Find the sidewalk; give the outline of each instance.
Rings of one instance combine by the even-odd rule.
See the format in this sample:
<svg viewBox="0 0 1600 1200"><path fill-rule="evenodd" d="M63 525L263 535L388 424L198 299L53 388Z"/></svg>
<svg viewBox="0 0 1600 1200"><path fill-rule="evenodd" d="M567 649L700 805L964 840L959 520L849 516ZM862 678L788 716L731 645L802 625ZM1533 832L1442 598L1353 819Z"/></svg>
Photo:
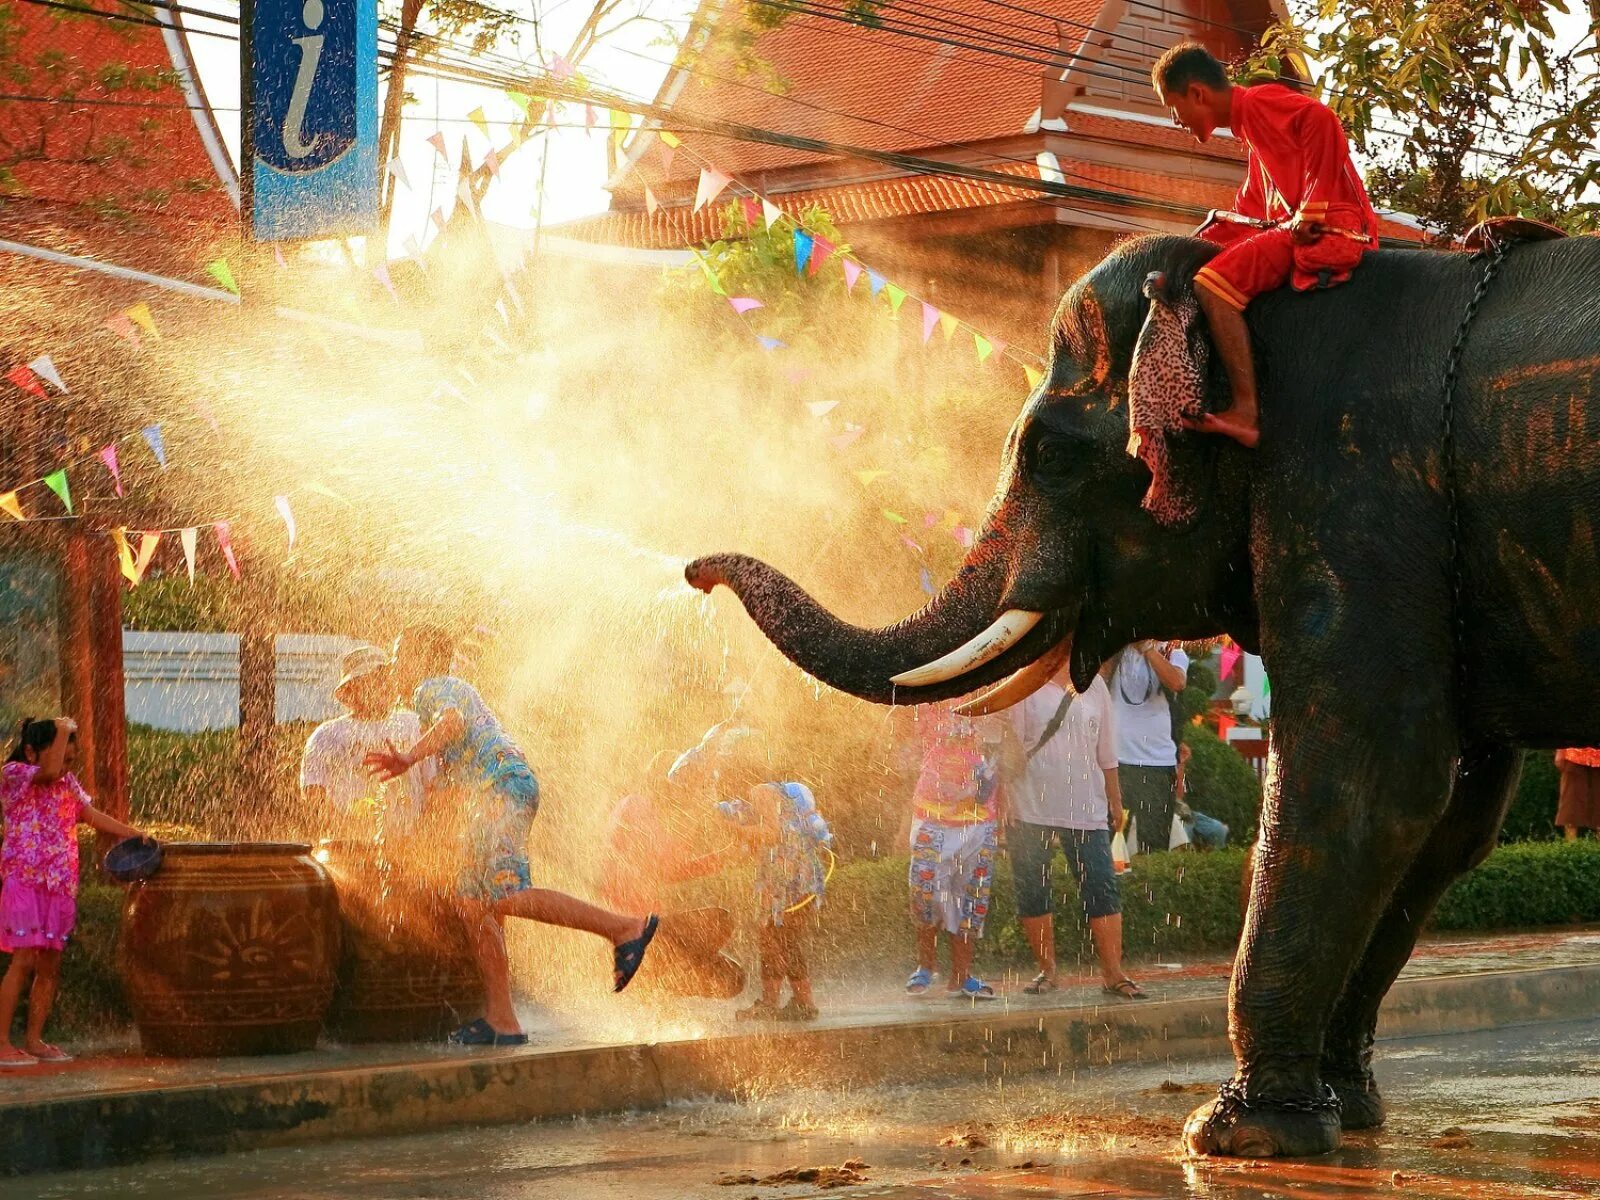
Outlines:
<svg viewBox="0 0 1600 1200"><path fill-rule="evenodd" d="M1177 1061L1225 1051L1227 962L1207 960L1145 965L1135 972L1152 999L1133 1003L1106 997L1095 979L1081 978L1047 998L1024 995L1020 979L997 979L1000 997L983 1005L935 993L908 999L893 980L818 986L825 1016L812 1026L752 1026L732 1020L733 1003L656 1013L620 1000L600 1030L595 1015L530 1014L528 1048L483 1051L412 1045L322 1048L309 1054L246 1059L165 1060L140 1058L127 1045L66 1065L9 1072L0 1083L0 1170L15 1173L341 1137L377 1135L655 1106L695 1096L735 1096L798 1083L840 1086L1079 1069L1125 1061ZM1600 930L1432 939L1420 947L1385 1006L1383 1036L1453 1032L1592 1015L1600 1004Z"/></svg>

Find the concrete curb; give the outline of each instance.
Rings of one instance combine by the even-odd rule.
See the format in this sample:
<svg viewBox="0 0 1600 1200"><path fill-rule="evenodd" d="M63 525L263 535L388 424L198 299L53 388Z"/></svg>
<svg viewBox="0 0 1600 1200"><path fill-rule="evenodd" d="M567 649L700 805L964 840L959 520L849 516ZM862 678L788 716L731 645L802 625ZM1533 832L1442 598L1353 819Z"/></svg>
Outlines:
<svg viewBox="0 0 1600 1200"><path fill-rule="evenodd" d="M1098 1008L1004 1011L991 1006L942 1019L562 1051L492 1051L457 1060L345 1069L0 1105L0 1171L14 1175L353 1137L382 1136L648 1108L691 1098L725 1098L782 1085L865 1085L891 1078L908 1081L1056 1072L1128 1062L1183 1061L1226 1053L1226 1000L1210 997ZM1599 965L1437 976L1400 981L1388 997L1379 1032L1385 1038L1458 1033L1537 1022L1589 1018L1600 1008Z"/></svg>

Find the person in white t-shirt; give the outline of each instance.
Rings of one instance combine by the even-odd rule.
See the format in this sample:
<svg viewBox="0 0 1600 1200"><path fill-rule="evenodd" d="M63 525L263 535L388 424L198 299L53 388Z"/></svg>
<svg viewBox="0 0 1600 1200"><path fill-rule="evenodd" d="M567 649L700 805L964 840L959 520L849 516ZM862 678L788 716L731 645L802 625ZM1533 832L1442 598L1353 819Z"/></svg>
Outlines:
<svg viewBox="0 0 1600 1200"><path fill-rule="evenodd" d="M1055 678L1008 712L1027 759L1021 780L1012 783L1007 836L1019 920L1040 970L1023 991L1037 996L1058 988L1050 881L1054 848L1059 843L1073 869L1107 992L1133 1001L1146 995L1123 971L1120 896L1111 853L1111 834L1124 820L1116 759L1117 719L1104 679L1098 674L1082 695L1073 695L1066 666Z"/></svg>
<svg viewBox="0 0 1600 1200"><path fill-rule="evenodd" d="M1124 803L1136 831L1137 847L1130 838L1130 853L1141 849L1166 850L1175 811L1178 754L1172 709L1167 693L1180 693L1186 685L1189 658L1176 642L1141 641L1122 650L1107 682L1118 726L1117 757Z"/></svg>
<svg viewBox="0 0 1600 1200"><path fill-rule="evenodd" d="M363 762L367 754L385 749L388 744L411 745L420 738L420 724L416 713L395 707L389 660L382 650L364 645L343 656L342 677L332 695L351 712L318 725L306 743L301 763L300 789L310 811L322 814L330 825L371 834L371 820L380 814L385 834L409 835L420 813L436 770L432 760L421 761L398 779L388 783L374 783Z"/></svg>

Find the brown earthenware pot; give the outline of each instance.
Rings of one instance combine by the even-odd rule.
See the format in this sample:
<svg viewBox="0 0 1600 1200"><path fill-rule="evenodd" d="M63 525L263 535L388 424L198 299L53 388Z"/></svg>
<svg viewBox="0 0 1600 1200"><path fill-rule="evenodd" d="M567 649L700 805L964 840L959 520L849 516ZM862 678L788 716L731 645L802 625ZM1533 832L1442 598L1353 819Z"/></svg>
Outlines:
<svg viewBox="0 0 1600 1200"><path fill-rule="evenodd" d="M343 930L338 984L328 1026L331 1034L346 1042L384 1042L438 1040L460 1026L484 1015L485 995L481 977L469 949L466 932L449 894L420 878L424 873L408 865L403 843L392 860L371 842L336 841L324 843L317 852L336 883Z"/></svg>
<svg viewBox="0 0 1600 1200"><path fill-rule="evenodd" d="M333 883L305 845L286 843L167 843L160 872L131 888L125 907L120 946L121 970L145 1052L187 1057L289 1053L313 1049L332 998L339 951L339 920Z"/></svg>

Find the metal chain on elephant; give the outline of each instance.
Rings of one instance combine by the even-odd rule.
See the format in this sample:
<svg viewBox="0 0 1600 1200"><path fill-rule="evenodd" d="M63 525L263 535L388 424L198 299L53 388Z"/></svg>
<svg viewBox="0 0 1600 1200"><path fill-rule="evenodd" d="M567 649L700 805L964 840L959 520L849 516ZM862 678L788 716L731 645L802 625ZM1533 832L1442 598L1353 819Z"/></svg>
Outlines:
<svg viewBox="0 0 1600 1200"><path fill-rule="evenodd" d="M1220 1112L1235 1113L1253 1111L1303 1112L1310 1113L1341 1110L1342 1104L1335 1090L1329 1085L1323 1083L1320 1095L1311 1099L1299 1099L1259 1098L1253 1101L1246 1099L1244 1085L1230 1078L1219 1086Z"/></svg>
<svg viewBox="0 0 1600 1200"><path fill-rule="evenodd" d="M1441 425L1441 473L1447 508L1450 540L1452 632L1458 717L1465 697L1465 668L1464 559L1462 548L1456 455L1454 402L1460 367L1468 335L1491 283L1508 254L1509 245L1490 235L1481 253L1487 261L1459 325L1447 361L1443 382Z"/></svg>

